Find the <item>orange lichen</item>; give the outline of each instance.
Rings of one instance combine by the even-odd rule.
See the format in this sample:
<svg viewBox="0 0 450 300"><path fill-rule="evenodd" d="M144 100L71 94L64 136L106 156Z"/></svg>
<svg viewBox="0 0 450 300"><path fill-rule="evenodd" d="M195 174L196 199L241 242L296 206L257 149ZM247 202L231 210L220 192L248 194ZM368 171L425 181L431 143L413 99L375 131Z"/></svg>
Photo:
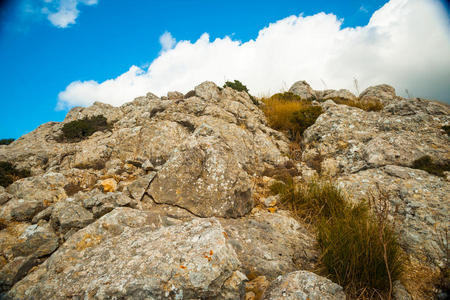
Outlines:
<svg viewBox="0 0 450 300"><path fill-rule="evenodd" d="M277 208L275 207L269 207L268 210L270 213L275 213L277 210Z"/></svg>
<svg viewBox="0 0 450 300"><path fill-rule="evenodd" d="M187 269L187 267L183 265L180 265L180 268L183 269Z"/></svg>
<svg viewBox="0 0 450 300"><path fill-rule="evenodd" d="M101 236L99 235L92 235L88 233L86 233L81 240L77 243L76 248L79 251L81 251L89 247L91 247L100 243L101 239Z"/></svg>
<svg viewBox="0 0 450 300"><path fill-rule="evenodd" d="M228 235L225 231L223 232L222 232L225 238L228 239Z"/></svg>

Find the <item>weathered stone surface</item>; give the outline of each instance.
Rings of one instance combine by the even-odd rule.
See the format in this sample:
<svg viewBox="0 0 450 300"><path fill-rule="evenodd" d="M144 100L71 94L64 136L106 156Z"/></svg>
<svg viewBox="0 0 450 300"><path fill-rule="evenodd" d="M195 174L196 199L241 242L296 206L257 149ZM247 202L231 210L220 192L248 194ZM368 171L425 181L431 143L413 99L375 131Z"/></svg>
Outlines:
<svg viewBox="0 0 450 300"><path fill-rule="evenodd" d="M305 130L303 143L305 148L302 155L303 160L312 165L320 153L323 162L335 169L330 173L334 175L354 173L364 169L389 165L396 165L411 166L414 160L428 154L435 162L444 163L450 160L450 145L448 137L441 129L442 125L450 121L450 107L435 102L423 100L414 101L406 100L399 100L387 106L381 112L368 112L355 108L343 105L336 105L332 102L328 101L322 104L326 112L319 116L314 125ZM402 107L406 105L410 110L410 114L404 116ZM429 110L437 113L430 115ZM335 160L335 163L326 159Z"/></svg>
<svg viewBox="0 0 450 300"><path fill-rule="evenodd" d="M77 195L74 199L82 201L84 208L91 210L95 218L98 218L111 211L116 207L123 206L137 207L137 201L130 198L123 193L119 192L109 192L105 194L101 193L100 194L96 193L92 195L88 194L84 195Z"/></svg>
<svg viewBox="0 0 450 300"><path fill-rule="evenodd" d="M346 298L345 294L343 291L342 287L323 277L321 277L313 273L305 271L297 271L279 277L270 284L264 294L263 299L270 300L280 299L299 300L339 300L345 300Z"/></svg>
<svg viewBox="0 0 450 300"><path fill-rule="evenodd" d="M32 200L17 199L9 201L14 205L12 205L11 210L11 217L13 220L20 221L30 221L36 213L37 213L44 209L44 206L42 202L37 200Z"/></svg>
<svg viewBox="0 0 450 300"><path fill-rule="evenodd" d="M297 270L299 268L312 268L318 257L318 251L314 248L315 240L314 235L308 231L285 211L279 211L276 213L270 213L264 210L254 212L251 216L238 219L222 219L220 220L227 234L228 241L234 248L242 264L242 272L246 274L253 274L262 275L271 280L280 275Z"/></svg>
<svg viewBox="0 0 450 300"><path fill-rule="evenodd" d="M0 205L2 205L7 202L12 198L12 195L6 192L1 192L0 195Z"/></svg>
<svg viewBox="0 0 450 300"><path fill-rule="evenodd" d="M15 257L32 255L36 257L41 257L49 254L53 252L58 246L58 238L49 225L41 226L35 225L31 225L26 228L24 232L20 237L19 242L12 247L12 252Z"/></svg>
<svg viewBox="0 0 450 300"><path fill-rule="evenodd" d="M147 175L141 177L137 179L127 186L127 190L131 197L137 201L140 201L142 198L147 189L154 178L156 174L156 172L152 172Z"/></svg>
<svg viewBox="0 0 450 300"><path fill-rule="evenodd" d="M184 98L184 94L180 92L176 91L172 91L174 92L169 92L167 93L167 97L169 100L173 100L182 99Z"/></svg>
<svg viewBox="0 0 450 300"><path fill-rule="evenodd" d="M450 224L450 184L441 178L430 174L424 171L397 166L389 165L384 167L362 171L338 179L340 188L352 197L355 201L367 199L371 192L376 196L381 192L386 194L391 208L391 214L395 219L395 228L399 233L399 237L405 250L421 260L430 260L433 265L443 261L445 255L438 245L439 241L439 229L443 229Z"/></svg>
<svg viewBox="0 0 450 300"><path fill-rule="evenodd" d="M373 86L368 88L362 92L359 96L361 102L370 102L374 100L379 101L383 104L385 105L389 104L393 101L397 100L399 97L396 96L395 90L393 87L386 84L382 84L382 85Z"/></svg>
<svg viewBox="0 0 450 300"><path fill-rule="evenodd" d="M235 289L231 292L233 286L238 288L231 278L235 277L240 263L233 249L227 242L220 224L216 219L197 219L183 224L165 227L161 218L151 213L125 208L118 208L89 226L77 232L44 263L14 286L6 296L18 299L33 299L37 298L54 299L73 297L148 299L179 298L189 299L201 297L220 299L240 299L240 291ZM227 298L221 295L222 290L227 290ZM238 281L242 281L244 276L238 276ZM228 288L222 289L223 284Z"/></svg>
<svg viewBox="0 0 450 300"><path fill-rule="evenodd" d="M315 100L316 96L315 92L311 87L306 81L298 81L293 84L289 90L289 92L293 93L301 97L301 99L308 100Z"/></svg>
<svg viewBox="0 0 450 300"><path fill-rule="evenodd" d="M117 189L117 183L114 178L109 178L102 181L101 180L101 185L103 189L104 192L115 192Z"/></svg>
<svg viewBox="0 0 450 300"><path fill-rule="evenodd" d="M251 186L248 174L242 170L232 150L212 127L205 125L196 130L193 136L180 146L171 158L158 173L150 186L149 193L157 203L163 203L176 205L185 208L196 215L204 217L214 216L229 217L239 217L249 212L253 206L253 201L251 197Z"/></svg>
<svg viewBox="0 0 450 300"><path fill-rule="evenodd" d="M349 91L345 89L341 89L339 90L329 90L323 91L322 95L320 100L324 101L329 100L337 99L349 101L355 101L358 99L357 98L354 94Z"/></svg>
<svg viewBox="0 0 450 300"><path fill-rule="evenodd" d="M77 230L82 228L88 225L94 221L93 214L81 206L68 200L57 202L54 206L51 217L51 223L54 229L59 233L65 234L71 229Z"/></svg>
<svg viewBox="0 0 450 300"><path fill-rule="evenodd" d="M53 210L53 206L50 206L46 208L38 213L32 218L32 222L33 224L37 223L41 220L47 220L47 222L50 218Z"/></svg>
<svg viewBox="0 0 450 300"><path fill-rule="evenodd" d="M13 285L27 274L30 269L39 263L39 261L36 257L32 256L26 257L18 257L14 259L6 265L0 270L0 293L9 290ZM2 294L0 296L3 300Z"/></svg>

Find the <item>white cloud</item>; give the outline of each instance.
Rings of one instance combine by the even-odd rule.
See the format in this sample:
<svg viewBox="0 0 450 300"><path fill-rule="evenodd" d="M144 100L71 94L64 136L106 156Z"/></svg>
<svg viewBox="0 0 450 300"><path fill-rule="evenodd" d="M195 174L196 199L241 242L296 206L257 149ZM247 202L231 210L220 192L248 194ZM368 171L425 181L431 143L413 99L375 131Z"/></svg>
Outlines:
<svg viewBox="0 0 450 300"><path fill-rule="evenodd" d="M166 51L171 49L175 46L176 42L175 38L172 37L171 33L166 31L163 35L161 35L159 40L162 47L162 51Z"/></svg>
<svg viewBox="0 0 450 300"><path fill-rule="evenodd" d="M77 7L81 3L88 6L92 5L97 4L98 0L58 0L54 1L50 0L44 0L45 4L41 9L42 13L46 14L49 21L55 26L61 28L65 28L72 24L75 24L78 16L80 12Z"/></svg>
<svg viewBox="0 0 450 300"><path fill-rule="evenodd" d="M99 83L95 81L73 82L59 94L59 108L81 105L88 105L96 101L120 105L150 91L160 95L172 90L187 92L202 81L211 80L221 85L226 80L238 79L248 86L251 93L257 95L277 92L285 85L289 85L298 80L307 80L315 89L322 89L324 80L328 88L342 88L353 89L353 78L357 78L361 89L371 85L386 83L393 85L399 94L404 94L406 88L413 96L439 99L450 102L450 26L444 9L437 0L392 0L374 13L366 26L353 28L341 28L342 22L335 15L322 13L311 16L291 16L269 25L260 31L256 39L242 43L227 37L210 41L208 34L203 34L196 42L180 41L175 44L170 34L165 34L167 40L161 42L163 50L147 69L132 66L127 72L115 78Z"/></svg>

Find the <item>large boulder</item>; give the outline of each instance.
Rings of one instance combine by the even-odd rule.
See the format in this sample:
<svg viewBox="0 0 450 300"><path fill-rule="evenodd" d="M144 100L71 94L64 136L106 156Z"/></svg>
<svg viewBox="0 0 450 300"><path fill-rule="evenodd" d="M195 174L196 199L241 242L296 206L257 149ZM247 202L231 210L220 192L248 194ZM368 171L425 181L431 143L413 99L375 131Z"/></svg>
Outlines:
<svg viewBox="0 0 450 300"><path fill-rule="evenodd" d="M384 106L385 105L389 104L398 99L400 98L396 96L395 90L393 87L386 84L383 84L375 86L369 87L365 90L359 95L360 101L363 103L369 103L375 101L381 102Z"/></svg>
<svg viewBox="0 0 450 300"><path fill-rule="evenodd" d="M253 202L251 195L251 183L248 174L243 170L234 154L233 150L222 140L224 139L209 126L205 125L196 130L193 136L180 146L174 154L158 173L150 186L148 192L157 203L162 203L176 205L184 208L196 215L204 217L216 216L227 217L238 217L246 214L253 208Z"/></svg>
<svg viewBox="0 0 450 300"><path fill-rule="evenodd" d="M316 98L316 93L306 81L297 81L290 87L289 92L299 96L303 100L315 100Z"/></svg>
<svg viewBox="0 0 450 300"><path fill-rule="evenodd" d="M243 294L243 281L247 278L238 271L240 263L234 250L225 238L224 230L216 219L195 219L189 222L170 226L168 220L152 213L126 208L117 208L94 223L76 233L44 263L14 286L5 297L15 299L58 299L70 297L86 298L91 297L100 299L111 298L142 299L192 299L196 298L239 299Z"/></svg>
<svg viewBox="0 0 450 300"><path fill-rule="evenodd" d="M284 299L289 300L308 300L306 299L315 300L345 300L346 296L342 287L328 279L307 271L296 271L279 277L271 283L264 293L263 299L268 300Z"/></svg>

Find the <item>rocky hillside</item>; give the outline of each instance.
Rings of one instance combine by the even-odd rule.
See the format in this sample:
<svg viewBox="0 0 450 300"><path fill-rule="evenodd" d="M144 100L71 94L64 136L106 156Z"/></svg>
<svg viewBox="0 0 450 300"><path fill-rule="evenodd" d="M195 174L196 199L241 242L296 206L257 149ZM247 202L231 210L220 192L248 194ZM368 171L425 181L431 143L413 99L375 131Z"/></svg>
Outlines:
<svg viewBox="0 0 450 300"><path fill-rule="evenodd" d="M313 91L307 83L299 81L289 91L315 106L320 106L323 112L294 144L285 134L269 127L260 102L247 94L228 87L220 88L211 82L204 82L186 95L173 91L160 98L150 93L120 107L97 103L87 108L73 107L62 123L50 122L6 146L0 146L0 161L11 163L15 168L30 170L32 175L0 188L0 298L9 299L281 299L346 299L344 289L316 272L320 257L314 229L280 204L276 196L270 196L269 186L278 180L273 170L288 170L295 182L310 182L319 178L333 180L353 202L363 201L371 193L386 195L390 205L389 218L395 223L401 246L408 258L406 275L395 283L393 293L398 299L407 299L436 284L426 281L416 283L419 270L430 276L440 276L449 256L441 246L441 233L449 228L450 187L448 171L421 170L417 162L426 157L429 166L448 166L450 159L450 137L442 127L450 124L450 109L447 105L421 99L404 99L395 95L394 89L386 85L369 88L358 97L345 90ZM103 115L108 125L92 134L70 139L63 135L69 124Z"/></svg>

